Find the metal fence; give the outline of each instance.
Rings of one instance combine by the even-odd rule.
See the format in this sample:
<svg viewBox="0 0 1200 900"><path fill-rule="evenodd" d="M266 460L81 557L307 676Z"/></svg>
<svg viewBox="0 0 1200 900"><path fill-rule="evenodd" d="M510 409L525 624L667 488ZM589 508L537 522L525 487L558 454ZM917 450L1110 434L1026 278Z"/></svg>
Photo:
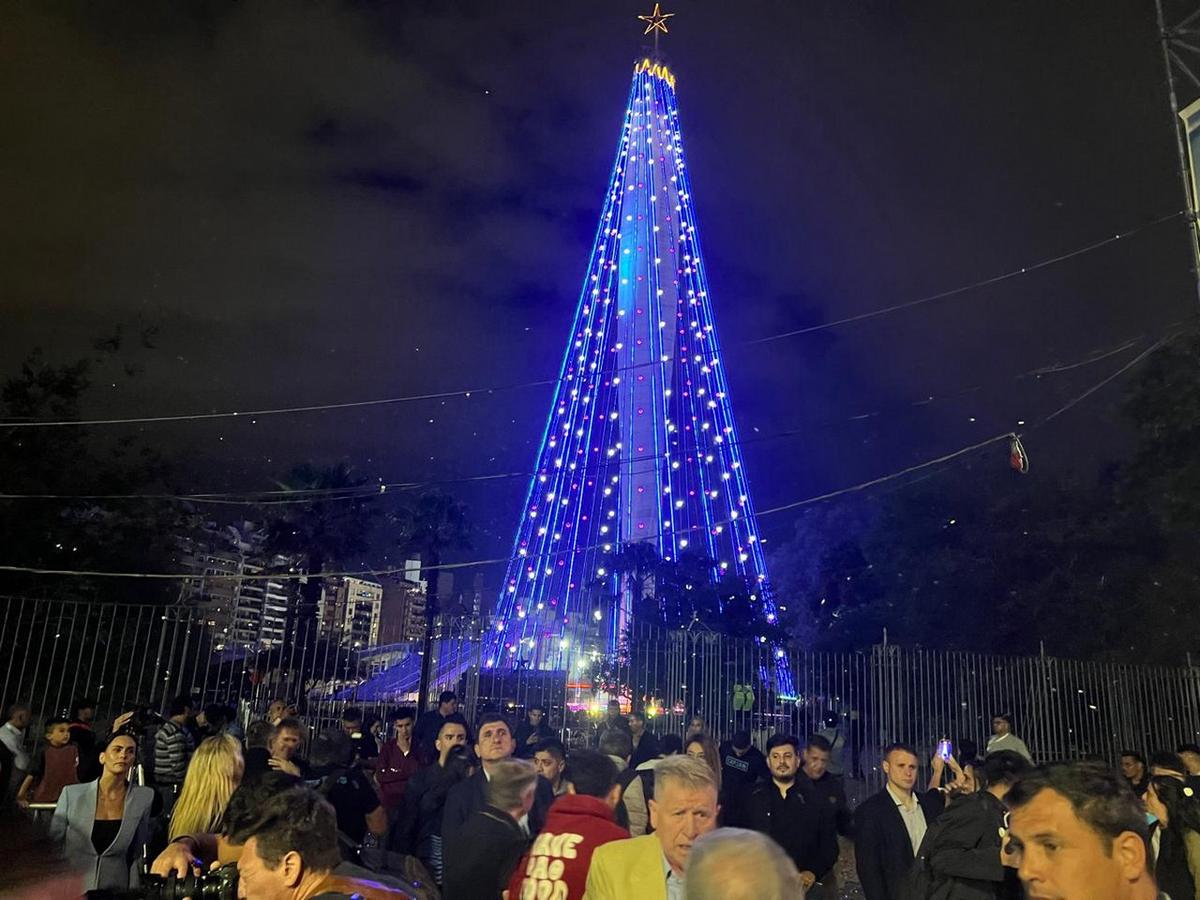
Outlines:
<svg viewBox="0 0 1200 900"><path fill-rule="evenodd" d="M822 731L836 741L835 763L870 786L882 746L900 740L930 754L940 738L984 746L994 713L1007 713L1038 761L1098 755L1112 760L1120 749L1170 748L1200 739L1200 669L1116 665L1041 657L1023 658L921 650L884 644L849 653L816 652L725 637L702 629L674 630L634 622L619 653L610 658L588 648L593 629L583 621L554 636L562 649L561 666L551 671L486 665L487 621L455 619L439 622L433 649L434 692L456 690L469 716L494 707L520 718L531 704L541 704L569 744L585 744L593 735L604 703L611 695L650 712L653 732L682 734L693 716L705 719L706 729L720 738L745 728L761 742L779 730L802 735ZM226 702L248 718L278 696L295 702L312 727L321 728L350 704L378 713L416 699L420 643L382 638L376 646L353 646L309 628L293 629L298 636L274 647L236 647L225 643L201 610L0 597L0 698L29 702L39 717L65 712L74 696L95 697L101 722L137 704L161 709L172 696L187 693L205 703ZM774 671L786 659L794 688L785 694L775 687Z"/></svg>

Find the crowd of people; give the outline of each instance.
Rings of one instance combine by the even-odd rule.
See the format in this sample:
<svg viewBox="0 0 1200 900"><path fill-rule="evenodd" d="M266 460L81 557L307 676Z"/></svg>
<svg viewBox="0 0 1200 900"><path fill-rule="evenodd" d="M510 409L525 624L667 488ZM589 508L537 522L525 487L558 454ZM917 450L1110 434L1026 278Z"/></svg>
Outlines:
<svg viewBox="0 0 1200 900"><path fill-rule="evenodd" d="M865 900L942 900L1037 897L1065 900L1200 900L1200 747L1150 753L1123 751L1116 765L1096 760L1035 766L1009 715L997 716L983 755L970 741L938 742L925 783L917 749L898 743L885 748L879 764L885 787L851 808L829 735L773 734L758 748L746 730L719 740L699 717L682 734L655 734L645 714L611 704L588 747L566 746L539 705L529 706L519 726L493 711L469 723L449 691L428 712L398 707L381 720L348 706L335 726L313 729L282 699L242 728L232 710L175 697L160 716L141 709L118 717L103 734L94 730L95 701L80 697L65 717L46 717L40 740L32 740L32 712L26 704L12 705L0 730L0 785L24 812L26 829L39 809L50 819L41 839L89 891L127 891L159 879L240 879L240 895L253 900L414 897L454 900L650 900L832 898L839 896L836 863L849 848Z"/></svg>

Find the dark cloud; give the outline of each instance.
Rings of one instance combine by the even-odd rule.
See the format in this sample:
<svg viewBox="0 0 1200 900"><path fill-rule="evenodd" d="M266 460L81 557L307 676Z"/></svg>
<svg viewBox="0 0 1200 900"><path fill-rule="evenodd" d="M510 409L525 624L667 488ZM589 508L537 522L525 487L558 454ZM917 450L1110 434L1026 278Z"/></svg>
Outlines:
<svg viewBox="0 0 1200 900"><path fill-rule="evenodd" d="M101 396L99 412L136 413L308 403L540 379L556 372L615 149L637 37L638 4L467 3L113 2L18 4L7 10L0 64L3 310L0 355L12 361L37 343L68 357L120 322L153 322L160 330L141 376ZM1180 318L1193 304L1183 230L1169 225L1114 248L996 288L853 326L749 349L741 344L763 334L848 315L964 284L1065 251L1181 206L1153 23L1146 10L1115 4L1020 2L981 8L952 3L765 3L752 12L699 0L680 5L668 44L679 82L684 134L735 404L748 436L807 428L802 440L762 440L748 455L763 507L880 474L1038 416L1087 384L1091 372L1053 384L1013 384L1013 375L1053 359L1070 359ZM270 468L300 457L344 458L393 479L527 468L544 419L548 391L528 389L416 408L153 430L147 437L181 454L200 487L255 486ZM1111 409L1097 402L1039 441L1069 466L1120 445ZM518 481L469 493L491 533L503 536L525 486ZM913 409L913 400L979 387L958 400Z"/></svg>

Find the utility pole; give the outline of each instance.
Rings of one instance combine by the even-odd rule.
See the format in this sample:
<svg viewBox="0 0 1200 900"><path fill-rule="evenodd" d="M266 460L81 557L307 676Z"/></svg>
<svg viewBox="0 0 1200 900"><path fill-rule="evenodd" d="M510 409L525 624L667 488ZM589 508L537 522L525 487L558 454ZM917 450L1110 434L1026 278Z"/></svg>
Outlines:
<svg viewBox="0 0 1200 900"><path fill-rule="evenodd" d="M1183 74L1196 90L1200 92L1200 81L1180 52L1188 52L1200 58L1200 9L1196 9L1175 26L1168 27L1165 20L1162 0L1155 0L1159 37L1167 79L1168 97L1172 116L1182 189L1188 215L1190 244L1193 258L1192 270L1197 286L1197 296L1200 301L1200 235L1197 230L1196 204L1186 144L1187 136L1181 116L1176 85L1176 70Z"/></svg>
<svg viewBox="0 0 1200 900"><path fill-rule="evenodd" d="M426 593L425 628L422 646L422 654L418 692L418 717L426 711L429 699L432 676L432 664L435 618L439 613L438 578L439 570L436 566L426 569ZM435 566L440 564L440 558L434 555Z"/></svg>

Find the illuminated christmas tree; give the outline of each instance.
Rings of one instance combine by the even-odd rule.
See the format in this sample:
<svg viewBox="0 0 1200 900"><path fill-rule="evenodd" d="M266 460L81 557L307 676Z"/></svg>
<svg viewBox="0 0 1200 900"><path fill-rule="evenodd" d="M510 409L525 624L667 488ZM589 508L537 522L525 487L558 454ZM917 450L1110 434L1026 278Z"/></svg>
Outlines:
<svg viewBox="0 0 1200 900"><path fill-rule="evenodd" d="M763 623L775 623L776 615L718 338L680 129L673 74L657 59L645 58L636 65L612 173L528 496L521 514L485 667L567 668L581 638L576 622L598 623L608 650L617 645L642 586L605 569L606 558L632 542L648 542L668 564L689 553L711 560L711 579L742 579Z"/></svg>

